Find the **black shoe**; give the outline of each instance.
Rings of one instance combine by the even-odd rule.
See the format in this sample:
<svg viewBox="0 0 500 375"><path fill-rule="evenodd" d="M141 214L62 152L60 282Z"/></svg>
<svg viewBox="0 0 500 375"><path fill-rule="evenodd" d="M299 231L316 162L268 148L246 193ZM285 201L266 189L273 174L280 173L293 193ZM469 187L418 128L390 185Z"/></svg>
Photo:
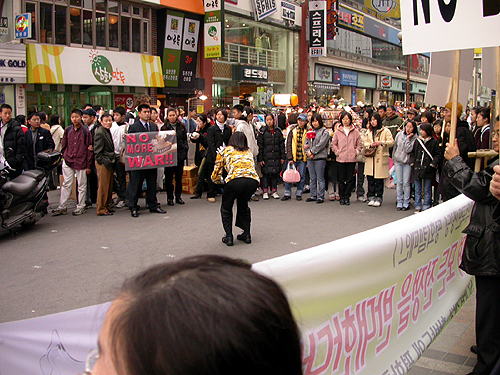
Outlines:
<svg viewBox="0 0 500 375"><path fill-rule="evenodd" d="M302 201L302 197L301 196L297 196L296 199L298 201Z"/></svg>
<svg viewBox="0 0 500 375"><path fill-rule="evenodd" d="M316 199L311 197L310 197L306 199L306 202L309 202L316 201Z"/></svg>
<svg viewBox="0 0 500 375"><path fill-rule="evenodd" d="M286 201L291 199L291 197L290 196L286 196L286 195L282 197L281 200L282 201Z"/></svg>
<svg viewBox="0 0 500 375"><path fill-rule="evenodd" d="M167 201L167 205L170 206L174 206L174 202L173 199L168 199Z"/></svg>
<svg viewBox="0 0 500 375"><path fill-rule="evenodd" d="M200 199L201 197L201 195L196 194L192 196L191 195L190 199Z"/></svg>
<svg viewBox="0 0 500 375"><path fill-rule="evenodd" d="M401 211L404 209L401 207L397 207L397 211Z"/></svg>
<svg viewBox="0 0 500 375"><path fill-rule="evenodd" d="M407 211L410 210L410 206L406 206L408 207L403 207L402 209L403 211Z"/></svg>
<svg viewBox="0 0 500 375"><path fill-rule="evenodd" d="M322 199L317 199L316 202L318 204L324 203L324 200Z"/></svg>
<svg viewBox="0 0 500 375"><path fill-rule="evenodd" d="M246 244L250 244L251 242L251 236L252 235L243 233L238 235L237 234L237 239L246 243Z"/></svg>
<svg viewBox="0 0 500 375"><path fill-rule="evenodd" d="M344 205L350 205L350 199L348 198L344 200Z"/></svg>
<svg viewBox="0 0 500 375"><path fill-rule="evenodd" d="M477 345L474 345L470 347L470 351L475 354L477 355L478 354Z"/></svg>
<svg viewBox="0 0 500 375"><path fill-rule="evenodd" d="M131 215L133 218L137 218L139 215L137 210L135 209L133 210L131 210Z"/></svg>
<svg viewBox="0 0 500 375"><path fill-rule="evenodd" d="M340 199L340 205L345 205L345 199Z"/></svg>
<svg viewBox="0 0 500 375"><path fill-rule="evenodd" d="M149 211L152 213L166 214L164 213L168 212L164 210L159 207L155 208L157 209L150 209Z"/></svg>
<svg viewBox="0 0 500 375"><path fill-rule="evenodd" d="M184 204L186 203L181 199L183 198L178 197L180 198L176 198L175 200L175 203L183 205Z"/></svg>
<svg viewBox="0 0 500 375"><path fill-rule="evenodd" d="M233 236L226 235L226 236L222 238L222 242L226 244L228 246L233 246Z"/></svg>

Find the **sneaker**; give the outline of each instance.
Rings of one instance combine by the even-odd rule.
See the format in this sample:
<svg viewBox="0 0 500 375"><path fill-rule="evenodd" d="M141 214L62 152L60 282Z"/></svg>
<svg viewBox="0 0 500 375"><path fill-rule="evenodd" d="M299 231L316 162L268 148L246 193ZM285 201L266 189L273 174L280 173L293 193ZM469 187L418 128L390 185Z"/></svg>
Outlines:
<svg viewBox="0 0 500 375"><path fill-rule="evenodd" d="M52 211L52 215L54 216L58 216L67 214L67 208L58 208L53 210Z"/></svg>
<svg viewBox="0 0 500 375"><path fill-rule="evenodd" d="M368 200L363 196L359 196L358 195L357 200L361 202L365 202Z"/></svg>
<svg viewBox="0 0 500 375"><path fill-rule="evenodd" d="M74 216L78 216L84 214L86 211L84 207L80 208L75 209L72 213L73 215Z"/></svg>
<svg viewBox="0 0 500 375"><path fill-rule="evenodd" d="M268 200L269 198L269 196L267 192L263 193L263 198L264 200Z"/></svg>
<svg viewBox="0 0 500 375"><path fill-rule="evenodd" d="M253 195L251 198L252 201L259 201L259 199L257 195Z"/></svg>
<svg viewBox="0 0 500 375"><path fill-rule="evenodd" d="M290 196L286 196L286 195L282 197L281 200L282 201L286 201L291 199L291 197Z"/></svg>
<svg viewBox="0 0 500 375"><path fill-rule="evenodd" d="M262 187L261 189L259 186L256 190L255 194L258 195L262 195L263 193Z"/></svg>
<svg viewBox="0 0 500 375"><path fill-rule="evenodd" d="M338 201L342 200L341 199L339 194L336 194L336 200Z"/></svg>
<svg viewBox="0 0 500 375"><path fill-rule="evenodd" d="M276 199L280 199L280 197L278 193L276 192L275 192L272 194L272 198Z"/></svg>
<svg viewBox="0 0 500 375"><path fill-rule="evenodd" d="M416 208L415 211L415 213L419 213L423 210L420 208Z"/></svg>
<svg viewBox="0 0 500 375"><path fill-rule="evenodd" d="M379 207L381 206L381 202L379 200L375 200L372 205L374 207Z"/></svg>
<svg viewBox="0 0 500 375"><path fill-rule="evenodd" d="M124 200L120 200L116 205L116 208L122 208L126 206L126 204Z"/></svg>
<svg viewBox="0 0 500 375"><path fill-rule="evenodd" d="M375 200L371 199L368 203L368 206L374 206Z"/></svg>
<svg viewBox="0 0 500 375"><path fill-rule="evenodd" d="M330 202L331 201L335 201L336 200L336 196L333 194L332 193L329 197Z"/></svg>
<svg viewBox="0 0 500 375"><path fill-rule="evenodd" d="M216 201L217 200L213 197L209 197L211 198L207 198L208 202L215 203Z"/></svg>

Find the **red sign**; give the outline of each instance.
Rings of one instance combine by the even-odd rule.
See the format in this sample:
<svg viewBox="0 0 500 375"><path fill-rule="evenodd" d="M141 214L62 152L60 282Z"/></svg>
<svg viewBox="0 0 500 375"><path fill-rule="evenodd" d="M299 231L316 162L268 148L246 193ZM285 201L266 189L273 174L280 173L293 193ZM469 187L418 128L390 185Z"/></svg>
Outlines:
<svg viewBox="0 0 500 375"><path fill-rule="evenodd" d="M115 94L114 97L114 108L121 107L125 108L126 111L131 111L134 107L134 94Z"/></svg>

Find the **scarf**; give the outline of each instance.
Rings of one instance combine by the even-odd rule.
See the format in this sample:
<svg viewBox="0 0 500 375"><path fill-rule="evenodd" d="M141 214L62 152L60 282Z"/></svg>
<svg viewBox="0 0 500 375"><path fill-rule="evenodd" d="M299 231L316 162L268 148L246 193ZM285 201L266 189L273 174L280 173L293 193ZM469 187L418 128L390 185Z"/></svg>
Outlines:
<svg viewBox="0 0 500 375"><path fill-rule="evenodd" d="M224 131L224 127L225 123L220 123L220 122L216 120L216 123L218 127L219 127L222 132Z"/></svg>

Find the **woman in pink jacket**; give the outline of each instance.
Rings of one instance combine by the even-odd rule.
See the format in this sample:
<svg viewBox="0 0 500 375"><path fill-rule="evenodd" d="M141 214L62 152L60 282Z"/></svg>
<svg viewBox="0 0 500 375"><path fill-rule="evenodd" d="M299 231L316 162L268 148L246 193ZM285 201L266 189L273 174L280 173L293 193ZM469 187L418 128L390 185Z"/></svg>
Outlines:
<svg viewBox="0 0 500 375"><path fill-rule="evenodd" d="M334 134L331 146L332 150L335 154L338 165L338 174L340 201L340 205L350 205L350 196L354 186L354 174L357 156L361 151L362 147L362 143L360 134L356 127L352 124L352 117L350 113L343 111L340 116L340 120L342 124Z"/></svg>

